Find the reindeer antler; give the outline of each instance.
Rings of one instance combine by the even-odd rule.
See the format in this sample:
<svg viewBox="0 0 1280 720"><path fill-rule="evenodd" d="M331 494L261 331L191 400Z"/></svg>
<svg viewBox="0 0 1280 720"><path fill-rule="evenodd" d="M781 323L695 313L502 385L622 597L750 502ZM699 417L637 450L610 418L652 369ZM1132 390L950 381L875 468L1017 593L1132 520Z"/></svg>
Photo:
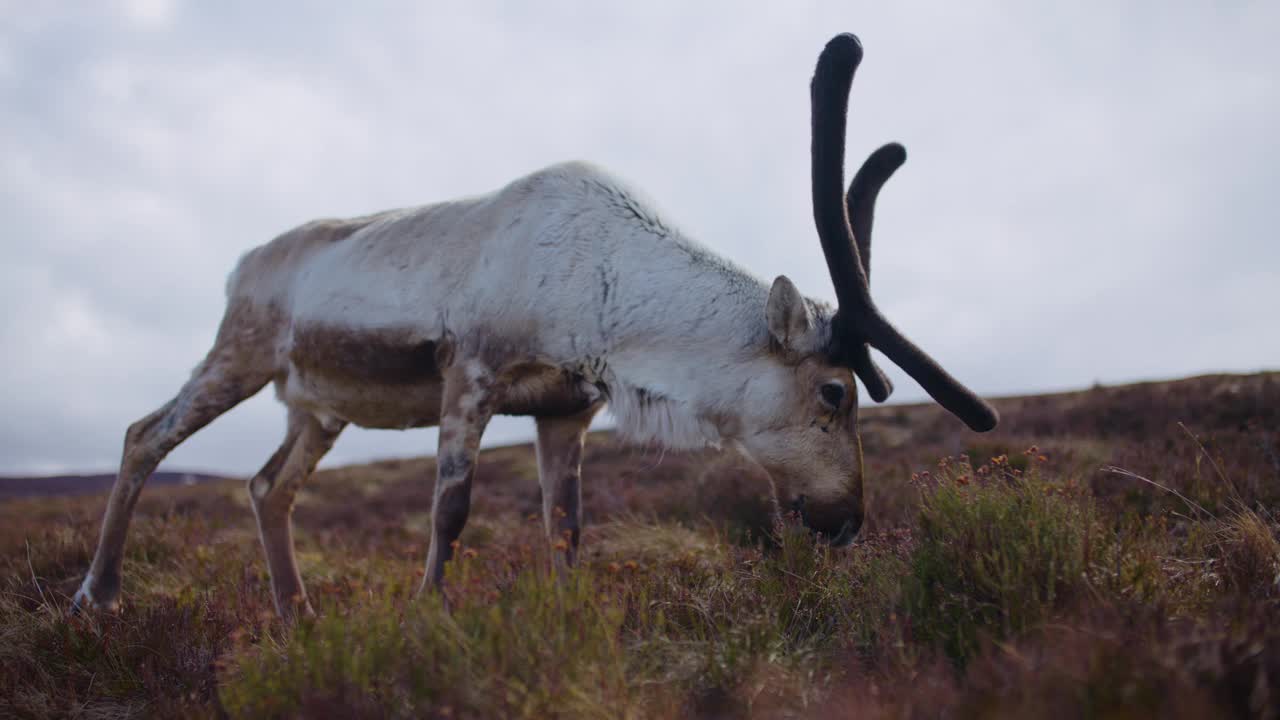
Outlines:
<svg viewBox="0 0 1280 720"><path fill-rule="evenodd" d="M887 398L886 380L867 354L866 344L873 345L914 378L937 402L976 431L988 431L997 425L998 415L992 407L948 374L940 365L898 331L877 309L870 295L867 270L858 242L869 252L871 222L878 189L906 157L900 146L890 145L873 154L859 173L865 184L856 178L849 192L850 207L845 203L843 179L844 145L848 99L852 81L863 54L861 43L851 34L841 34L829 41L819 58L811 84L812 122L812 186L814 219L840 307L832 321L832 337L829 352L834 360L855 369L873 397L881 390ZM849 222L851 213L857 217L859 226L866 225L859 241Z"/></svg>

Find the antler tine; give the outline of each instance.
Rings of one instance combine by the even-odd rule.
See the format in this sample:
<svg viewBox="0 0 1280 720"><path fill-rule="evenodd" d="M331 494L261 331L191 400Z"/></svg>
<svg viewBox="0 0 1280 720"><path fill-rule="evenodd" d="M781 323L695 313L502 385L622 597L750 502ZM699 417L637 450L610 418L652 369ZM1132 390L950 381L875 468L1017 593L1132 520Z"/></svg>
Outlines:
<svg viewBox="0 0 1280 720"><path fill-rule="evenodd" d="M926 353L904 336L877 311L867 314L861 321L869 342L918 382L935 401L976 431L983 432L993 429L998 423L999 417L996 410L949 374Z"/></svg>
<svg viewBox="0 0 1280 720"><path fill-rule="evenodd" d="M877 149L864 162L851 183L846 198L846 205L852 233L857 244L865 276L870 283L871 240L875 206L879 193L884 184L906 162L906 150L900 143L888 143Z"/></svg>
<svg viewBox="0 0 1280 720"><path fill-rule="evenodd" d="M893 385L887 376L871 357L869 351L869 345L865 342L857 344L850 354L848 362L851 368L866 388L871 398L877 403L884 402L894 390Z"/></svg>
<svg viewBox="0 0 1280 720"><path fill-rule="evenodd" d="M906 149L898 143L888 143L871 154L859 169L850 185L846 198L847 213L862 265L863 273L869 283L871 266L871 239L875 204L881 187L906 160ZM878 403L887 399L893 392L893 385L880 367L872 360L867 342L856 343L849 359L852 368L867 389L872 399Z"/></svg>
<svg viewBox="0 0 1280 720"><path fill-rule="evenodd" d="M840 308L837 314L865 306L870 300L857 248L849 240L850 231L844 197L843 166L848 98L854 74L862 56L862 47L857 38L850 34L840 34L829 41L820 55L810 87L812 119L811 160L813 208L815 222Z"/></svg>

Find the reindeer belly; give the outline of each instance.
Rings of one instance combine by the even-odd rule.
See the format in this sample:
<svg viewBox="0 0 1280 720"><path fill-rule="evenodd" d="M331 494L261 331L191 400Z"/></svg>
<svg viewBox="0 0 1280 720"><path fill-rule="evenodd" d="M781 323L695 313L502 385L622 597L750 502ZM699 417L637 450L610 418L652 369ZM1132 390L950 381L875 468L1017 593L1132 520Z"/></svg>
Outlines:
<svg viewBox="0 0 1280 720"><path fill-rule="evenodd" d="M441 404L442 380L436 358L436 341L422 337L412 328L371 330L327 327L319 325L304 325L293 329L288 355L288 373L280 393L287 404L305 407L315 412L331 415L363 427L400 429L438 424Z"/></svg>
<svg viewBox="0 0 1280 720"><path fill-rule="evenodd" d="M412 330L355 330L305 326L293 329L287 374L278 384L279 395L286 403L342 419L362 427L396 429L432 426L439 424L443 384L434 340L423 339ZM576 376L550 364L522 362L497 371L500 378L498 414L511 415L560 416L582 412L600 401L600 394Z"/></svg>
<svg viewBox="0 0 1280 720"><path fill-rule="evenodd" d="M283 384L282 396L287 404L303 407L318 414L336 417L361 427L379 429L400 429L435 426L439 421L443 384L439 381L408 384L368 384L356 386L328 376L291 367L290 372Z"/></svg>

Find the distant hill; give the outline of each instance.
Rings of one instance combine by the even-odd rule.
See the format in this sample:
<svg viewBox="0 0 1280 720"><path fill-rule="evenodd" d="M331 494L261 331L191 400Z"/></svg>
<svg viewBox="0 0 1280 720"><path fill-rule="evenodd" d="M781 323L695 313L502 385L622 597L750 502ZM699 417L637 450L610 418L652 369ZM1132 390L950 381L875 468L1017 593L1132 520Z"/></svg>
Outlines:
<svg viewBox="0 0 1280 720"><path fill-rule="evenodd" d="M22 476L0 476L0 501L18 497L88 494L106 492L110 490L115 479L115 474L95 474L91 475L65 475L38 477ZM165 485L191 485L224 478L220 476L196 473L166 471L155 473L148 482L148 486Z"/></svg>
<svg viewBox="0 0 1280 720"><path fill-rule="evenodd" d="M1280 371L1242 375L1220 374L1110 386L1097 385L1082 390L1034 395L988 398L1001 414L1000 428L988 435L974 434L934 402L877 406L864 399L859 412L859 429L871 471L890 467L917 456L957 454L968 451L982 456L1015 451L1019 442L1090 439L1131 442L1159 436L1186 437L1178 424L1198 432L1280 427ZM590 479L583 492L615 498L634 492L606 485L697 479L714 466L717 472L734 473L758 472L747 462L709 452L661 452L624 445L609 431L592 432L583 469ZM320 471L309 487L330 478L403 480L425 495L417 501L429 509L434 465L428 457L395 459ZM112 488L114 473L44 477L0 477L0 501L18 497L106 493ZM537 512L536 471L531 485L519 472L505 478L507 463L527 469L536 468L532 444L524 443L488 449L482 455L481 472L489 490L512 481L526 495L522 511ZM192 485L230 477L197 473L157 472L148 487ZM1267 451L1280 469L1280 451L1268 444Z"/></svg>

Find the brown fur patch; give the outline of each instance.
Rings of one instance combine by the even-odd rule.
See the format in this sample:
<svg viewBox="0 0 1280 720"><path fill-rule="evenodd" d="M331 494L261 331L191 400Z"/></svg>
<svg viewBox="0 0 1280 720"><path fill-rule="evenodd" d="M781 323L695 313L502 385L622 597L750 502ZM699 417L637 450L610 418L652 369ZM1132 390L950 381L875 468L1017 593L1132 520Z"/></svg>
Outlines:
<svg viewBox="0 0 1280 720"><path fill-rule="evenodd" d="M501 382L505 388L502 401L497 407L496 414L523 416L561 417L578 414L590 408L597 401L584 391L581 379L559 368L535 362L518 364L507 369L501 374Z"/></svg>
<svg viewBox="0 0 1280 720"><path fill-rule="evenodd" d="M305 374L314 373L355 383L370 383L382 385L404 385L440 381L440 369L437 363L437 341L420 339L409 329L355 330L321 326L308 326L295 330L289 357L295 367Z"/></svg>

